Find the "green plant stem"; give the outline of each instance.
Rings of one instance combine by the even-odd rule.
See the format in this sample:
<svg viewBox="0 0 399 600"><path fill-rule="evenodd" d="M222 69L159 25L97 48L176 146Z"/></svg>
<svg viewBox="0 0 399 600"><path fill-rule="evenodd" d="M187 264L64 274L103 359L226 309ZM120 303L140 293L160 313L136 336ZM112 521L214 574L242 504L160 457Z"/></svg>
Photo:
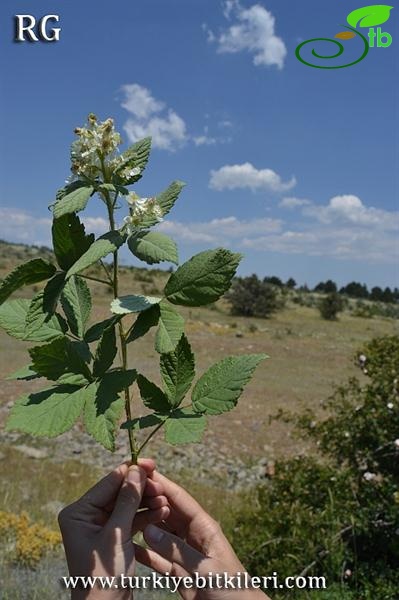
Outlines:
<svg viewBox="0 0 399 600"><path fill-rule="evenodd" d="M124 331L122 321L119 321L118 325L122 360L122 366L123 370L127 370L127 350L126 335ZM118 298L118 249L113 254L113 270L112 285L114 294L114 298ZM138 452L137 446L133 430L129 429L128 431L131 460L133 464L137 464ZM115 221L113 211L113 206L110 198L108 192L106 193L107 203L106 201L110 226L111 231L115 231ZM127 420L132 420L129 389L127 386L124 391L125 401L125 408Z"/></svg>
<svg viewBox="0 0 399 600"><path fill-rule="evenodd" d="M100 283L104 284L108 286L111 286L112 284L111 282L98 278L86 275L82 275L80 274L79 276L85 279L86 279Z"/></svg>
<svg viewBox="0 0 399 600"><path fill-rule="evenodd" d="M145 440L140 446L137 451L137 456L139 456L141 452L148 443L152 438L165 423L167 419L166 419L160 423L160 424L156 426Z"/></svg>

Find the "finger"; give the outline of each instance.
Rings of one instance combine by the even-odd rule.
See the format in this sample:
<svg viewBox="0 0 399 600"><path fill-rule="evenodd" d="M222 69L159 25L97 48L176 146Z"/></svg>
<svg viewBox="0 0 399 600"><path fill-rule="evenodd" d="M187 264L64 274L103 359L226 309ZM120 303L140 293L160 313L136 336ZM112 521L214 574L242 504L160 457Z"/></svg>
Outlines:
<svg viewBox="0 0 399 600"><path fill-rule="evenodd" d="M168 498L170 505L178 511L181 519L188 521L190 521L199 516L209 516L200 505L186 490L157 471L154 471L153 480L161 485L163 489L162 493Z"/></svg>
<svg viewBox="0 0 399 600"><path fill-rule="evenodd" d="M155 497L143 497L140 507L152 509L156 509L160 508L164 506L168 506L168 501L166 497L164 496L157 496Z"/></svg>
<svg viewBox="0 0 399 600"><path fill-rule="evenodd" d="M153 459L149 458L139 458L138 460L138 464L141 468L145 470L148 476L151 476L156 467L155 461Z"/></svg>
<svg viewBox="0 0 399 600"><path fill-rule="evenodd" d="M206 565L210 563L210 559L205 556L189 545L180 538L150 523L144 530L144 538L148 545L160 555L164 558L172 563L177 563L190 573L196 571L201 573L206 569Z"/></svg>
<svg viewBox="0 0 399 600"><path fill-rule="evenodd" d="M148 478L146 484L145 490L144 492L144 496L153 496L164 495L163 487L162 486L159 482L155 482L152 478Z"/></svg>
<svg viewBox="0 0 399 600"><path fill-rule="evenodd" d="M102 479L84 494L78 501L79 504L91 506L98 508L104 508L115 499L126 475L128 470L128 465L124 462Z"/></svg>
<svg viewBox="0 0 399 600"><path fill-rule="evenodd" d="M170 510L168 506L164 506L158 509L142 511L136 514L136 517L134 518L132 532L134 536L138 531L143 531L148 524L155 523L153 524L161 523L163 520L168 518Z"/></svg>
<svg viewBox="0 0 399 600"><path fill-rule="evenodd" d="M139 507L144 490L147 477L146 472L140 467L132 464L129 468L116 500L115 505L106 527L112 530L117 528L121 531L122 537L121 542L126 541L131 538L133 520Z"/></svg>

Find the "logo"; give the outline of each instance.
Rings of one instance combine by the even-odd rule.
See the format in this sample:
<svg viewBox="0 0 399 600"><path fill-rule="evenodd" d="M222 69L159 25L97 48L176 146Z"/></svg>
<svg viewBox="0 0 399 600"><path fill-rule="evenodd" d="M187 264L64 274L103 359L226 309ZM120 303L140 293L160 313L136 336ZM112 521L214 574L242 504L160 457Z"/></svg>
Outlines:
<svg viewBox="0 0 399 600"><path fill-rule="evenodd" d="M386 31L382 31L381 25L388 21L393 7L386 5L371 5L354 10L348 15L347 20L349 26L344 26L346 30L335 35L336 39L326 38L314 38L303 42L297 46L295 53L298 60L304 64L310 67L322 69L336 69L350 67L362 61L367 55L371 48L388 48L392 43L392 35ZM340 40L349 41L355 38L361 39L361 53L360 57L352 60L348 64L338 65L313 64L303 57L303 49L309 44L313 44L317 42L327 42L336 46L337 50L334 54L329 55L319 54L313 47L310 55L322 61L335 59L341 56L345 51L345 45ZM357 28L368 29L362 32Z"/></svg>

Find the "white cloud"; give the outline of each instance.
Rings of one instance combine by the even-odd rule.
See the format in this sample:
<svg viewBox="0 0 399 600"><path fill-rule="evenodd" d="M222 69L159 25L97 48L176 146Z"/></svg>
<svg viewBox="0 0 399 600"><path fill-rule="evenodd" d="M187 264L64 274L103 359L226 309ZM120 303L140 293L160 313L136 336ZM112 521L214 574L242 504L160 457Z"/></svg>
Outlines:
<svg viewBox="0 0 399 600"><path fill-rule="evenodd" d="M247 162L246 163L233 165L226 165L217 170L212 170L210 176L209 188L220 191L226 189L251 189L252 191L261 190L267 190L275 192L283 192L292 188L296 185L296 181L294 177L289 181L283 182L281 178L277 173L270 169L256 169L251 163Z"/></svg>
<svg viewBox="0 0 399 600"><path fill-rule="evenodd" d="M351 224L355 226L361 226L375 228L382 228L388 230L399 230L399 213L395 213L372 207L368 207L364 205L360 198L354 195L341 195L331 198L327 206L313 205L304 210L304 214L315 218L322 223L335 223L339 222Z"/></svg>
<svg viewBox="0 0 399 600"><path fill-rule="evenodd" d="M309 205L312 203L308 200L295 197L284 197L280 202L278 206L281 208L292 209L303 206Z"/></svg>
<svg viewBox="0 0 399 600"><path fill-rule="evenodd" d="M265 218L242 220L232 216L221 218L216 218L209 221L201 222L182 223L175 221L166 220L159 225L158 229L183 241L195 243L223 244L228 245L234 240L238 240L244 236L255 235L260 235L270 232L277 232L281 230L282 223L279 219Z"/></svg>
<svg viewBox="0 0 399 600"><path fill-rule="evenodd" d="M279 70L283 68L287 50L283 40L275 34L275 17L260 4L255 4L246 9L236 0L227 0L224 4L223 14L227 20L234 20L231 25L217 36L207 28L206 30L208 41L212 42L217 41L219 53L237 53L243 51L249 51L253 56L253 63L257 66L277 66Z"/></svg>
<svg viewBox="0 0 399 600"><path fill-rule="evenodd" d="M186 124L182 118L173 110L166 107L165 103L154 98L148 89L138 84L125 84L122 88L124 99L121 105L128 111L131 116L124 125L124 129L130 142L134 142L141 138L148 136L152 136L152 142L154 147L165 150L174 151L185 143L188 138Z"/></svg>
<svg viewBox="0 0 399 600"><path fill-rule="evenodd" d="M213 137L210 137L206 135L202 135L193 138L193 141L196 146L210 145L214 145L217 143L217 139Z"/></svg>

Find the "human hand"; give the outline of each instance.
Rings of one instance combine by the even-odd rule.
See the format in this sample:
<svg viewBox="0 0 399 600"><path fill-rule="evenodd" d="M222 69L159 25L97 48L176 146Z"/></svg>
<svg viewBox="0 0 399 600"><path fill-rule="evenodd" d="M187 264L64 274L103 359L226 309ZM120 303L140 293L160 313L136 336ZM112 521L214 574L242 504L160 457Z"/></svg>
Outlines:
<svg viewBox="0 0 399 600"><path fill-rule="evenodd" d="M132 537L138 530L142 530L150 523L160 522L169 515L166 497L161 494L162 485L152 479L156 463L150 459L141 459L138 466L121 465L96 484L77 501L63 509L58 516L70 575L84 577L134 575L135 558ZM102 590L95 588L90 590L78 589L72 591L72 600L126 600L131 598L132 594L131 590L115 589ZM137 513L139 507L148 509Z"/></svg>
<svg viewBox="0 0 399 600"><path fill-rule="evenodd" d="M187 577L196 572L206 578L211 572L213 575L226 573L232 576L245 573L245 569L240 562L218 523L181 487L156 471L153 475L153 481L161 486L162 494L166 496L170 510L161 528L150 524L144 529L144 539L151 548L136 547L136 560L161 574L168 574L177 577ZM184 600L220 600L235 598L242 600L268 600L266 595L258 589L237 590L227 589L188 589L181 587L178 591Z"/></svg>

